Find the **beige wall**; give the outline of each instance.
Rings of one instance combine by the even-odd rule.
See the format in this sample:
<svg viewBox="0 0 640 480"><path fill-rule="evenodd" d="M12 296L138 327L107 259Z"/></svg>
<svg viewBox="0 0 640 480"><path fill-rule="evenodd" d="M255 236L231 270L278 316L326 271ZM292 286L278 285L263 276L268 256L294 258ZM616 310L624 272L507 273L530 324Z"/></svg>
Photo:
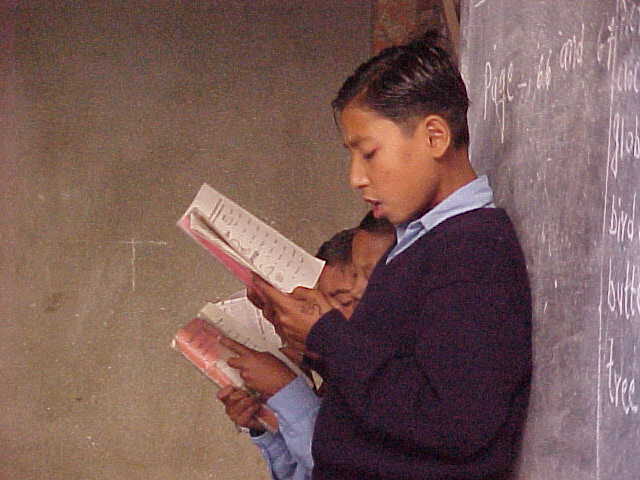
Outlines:
<svg viewBox="0 0 640 480"><path fill-rule="evenodd" d="M168 347L172 334L208 300L222 298L240 288L238 283L174 226L202 183L208 182L255 213L311 252L334 231L354 224L364 210L345 182L347 160L335 131L328 104L344 77L369 54L370 6L368 1L115 1L74 1L24 1L14 17L5 16L2 81L3 89L2 228L1 335L2 388L0 392L0 479L267 479L262 460L244 436L236 434L214 397L214 387ZM11 25L15 35L13 55L9 50Z"/></svg>

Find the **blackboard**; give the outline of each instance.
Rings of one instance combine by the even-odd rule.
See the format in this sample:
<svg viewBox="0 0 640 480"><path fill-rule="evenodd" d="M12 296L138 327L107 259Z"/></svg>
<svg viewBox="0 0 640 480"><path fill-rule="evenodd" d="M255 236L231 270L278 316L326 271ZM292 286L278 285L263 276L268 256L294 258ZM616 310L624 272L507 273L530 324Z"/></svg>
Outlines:
<svg viewBox="0 0 640 480"><path fill-rule="evenodd" d="M640 328L640 129L638 118L640 103L640 2L628 0L468 0L462 10L462 71L470 93L471 158L478 170L488 174L496 192L497 202L508 210L517 227L527 258L534 298L534 386L517 478L536 480L637 480L640 476Z"/></svg>

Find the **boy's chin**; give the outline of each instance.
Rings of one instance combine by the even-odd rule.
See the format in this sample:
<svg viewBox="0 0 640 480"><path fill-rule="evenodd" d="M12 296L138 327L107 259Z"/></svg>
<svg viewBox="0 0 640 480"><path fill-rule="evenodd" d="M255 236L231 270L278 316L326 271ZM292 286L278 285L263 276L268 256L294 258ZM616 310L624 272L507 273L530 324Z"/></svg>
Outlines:
<svg viewBox="0 0 640 480"><path fill-rule="evenodd" d="M371 210L372 213L375 219L385 219L390 220L382 205L382 204L377 203L373 205L372 204Z"/></svg>

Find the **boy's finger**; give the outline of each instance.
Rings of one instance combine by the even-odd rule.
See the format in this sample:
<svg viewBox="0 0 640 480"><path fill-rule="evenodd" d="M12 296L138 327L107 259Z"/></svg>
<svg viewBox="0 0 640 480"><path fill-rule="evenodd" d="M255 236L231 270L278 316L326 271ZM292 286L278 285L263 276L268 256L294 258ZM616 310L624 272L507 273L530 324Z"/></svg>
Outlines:
<svg viewBox="0 0 640 480"><path fill-rule="evenodd" d="M306 287L299 286L294 289L291 294L294 298L299 299L303 299L303 300L314 297L315 292L319 291L318 290L306 288Z"/></svg>
<svg viewBox="0 0 640 480"><path fill-rule="evenodd" d="M244 390L239 388L234 388L234 390L230 396L233 401L235 402L248 398L252 398L247 391Z"/></svg>
<svg viewBox="0 0 640 480"><path fill-rule="evenodd" d="M262 297L259 291L255 287L247 288L247 297L253 305L262 310L266 304L266 298ZM255 279L254 282L255 284Z"/></svg>
<svg viewBox="0 0 640 480"><path fill-rule="evenodd" d="M261 406L258 402L252 402L241 411L237 415L236 419L238 424L248 424L252 419L256 413L260 410Z"/></svg>
<svg viewBox="0 0 640 480"><path fill-rule="evenodd" d="M223 402L228 412L233 412L238 410L239 406L242 402L247 400L247 398L250 398L247 392L239 389L236 389L228 396L223 400Z"/></svg>
<svg viewBox="0 0 640 480"><path fill-rule="evenodd" d="M253 353L254 351L246 346L227 337L221 337L220 343L235 353L241 356Z"/></svg>
<svg viewBox="0 0 640 480"><path fill-rule="evenodd" d="M272 303L275 308L281 307L285 307L292 301L289 295L280 291L258 276L254 276L254 281L255 289L271 303Z"/></svg>
<svg viewBox="0 0 640 480"><path fill-rule="evenodd" d="M320 290L301 287L297 287L292 293L291 295L298 300L304 301L308 304L316 306L320 314L326 313L328 311L332 308L332 303Z"/></svg>
<svg viewBox="0 0 640 480"><path fill-rule="evenodd" d="M227 364L231 367L237 369L242 369L244 362L243 362L241 357L232 357L228 359L227 360Z"/></svg>
<svg viewBox="0 0 640 480"><path fill-rule="evenodd" d="M239 398L232 402L229 402L228 408L229 412L235 417L237 417L248 408L258 401L254 398L249 396L245 396L240 398Z"/></svg>
<svg viewBox="0 0 640 480"><path fill-rule="evenodd" d="M288 347L283 347L279 349L287 358L297 365L300 365L303 359L303 352L294 348L287 346Z"/></svg>
<svg viewBox="0 0 640 480"><path fill-rule="evenodd" d="M305 343L301 342L290 336L288 342L288 346L292 348L303 352L306 351L306 347Z"/></svg>
<svg viewBox="0 0 640 480"><path fill-rule="evenodd" d="M219 400L223 400L227 397L233 392L234 388L233 386L229 385L217 391L216 395Z"/></svg>

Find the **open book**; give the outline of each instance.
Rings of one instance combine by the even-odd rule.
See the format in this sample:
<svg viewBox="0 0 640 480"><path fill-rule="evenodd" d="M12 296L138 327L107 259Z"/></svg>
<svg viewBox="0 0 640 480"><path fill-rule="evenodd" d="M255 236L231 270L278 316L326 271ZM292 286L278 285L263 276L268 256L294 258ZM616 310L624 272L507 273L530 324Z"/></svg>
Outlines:
<svg viewBox="0 0 640 480"><path fill-rule="evenodd" d="M223 335L252 349L271 353L282 361L298 375L306 379L311 387L313 382L286 356L280 350L282 343L273 326L262 317L261 311L251 304L246 295L237 294L226 300L215 303L207 303L200 311L196 317L175 334L172 344L173 348L179 351L211 380L221 387L230 385L247 390L238 371L228 365L227 360L236 355L219 342ZM268 407L263 407L258 416L258 420L267 428L273 431L277 428L277 421Z"/></svg>
<svg viewBox="0 0 640 480"><path fill-rule="evenodd" d="M208 323L216 327L227 337L255 350L263 352L269 352L282 361L299 376L305 376L298 366L279 350L283 346L281 339L276 332L274 326L263 318L261 311L253 305L246 296L233 297L217 303L208 303L200 310L198 317L205 319Z"/></svg>
<svg viewBox="0 0 640 480"><path fill-rule="evenodd" d="M187 210L178 222L178 226L205 248L247 286L252 286L252 271L280 290L290 292L298 286L313 288L316 283L324 265L323 261L314 257L292 242L268 225L208 185L204 184Z"/></svg>
<svg viewBox="0 0 640 480"><path fill-rule="evenodd" d="M215 382L218 386L223 387L231 385L246 390L244 383L237 370L228 365L227 360L236 354L221 344L222 332L202 318L196 317L177 332L174 337L172 344L173 348L177 350L207 377ZM264 427L273 432L277 431L278 425L276 415L267 407L263 405L256 417Z"/></svg>

